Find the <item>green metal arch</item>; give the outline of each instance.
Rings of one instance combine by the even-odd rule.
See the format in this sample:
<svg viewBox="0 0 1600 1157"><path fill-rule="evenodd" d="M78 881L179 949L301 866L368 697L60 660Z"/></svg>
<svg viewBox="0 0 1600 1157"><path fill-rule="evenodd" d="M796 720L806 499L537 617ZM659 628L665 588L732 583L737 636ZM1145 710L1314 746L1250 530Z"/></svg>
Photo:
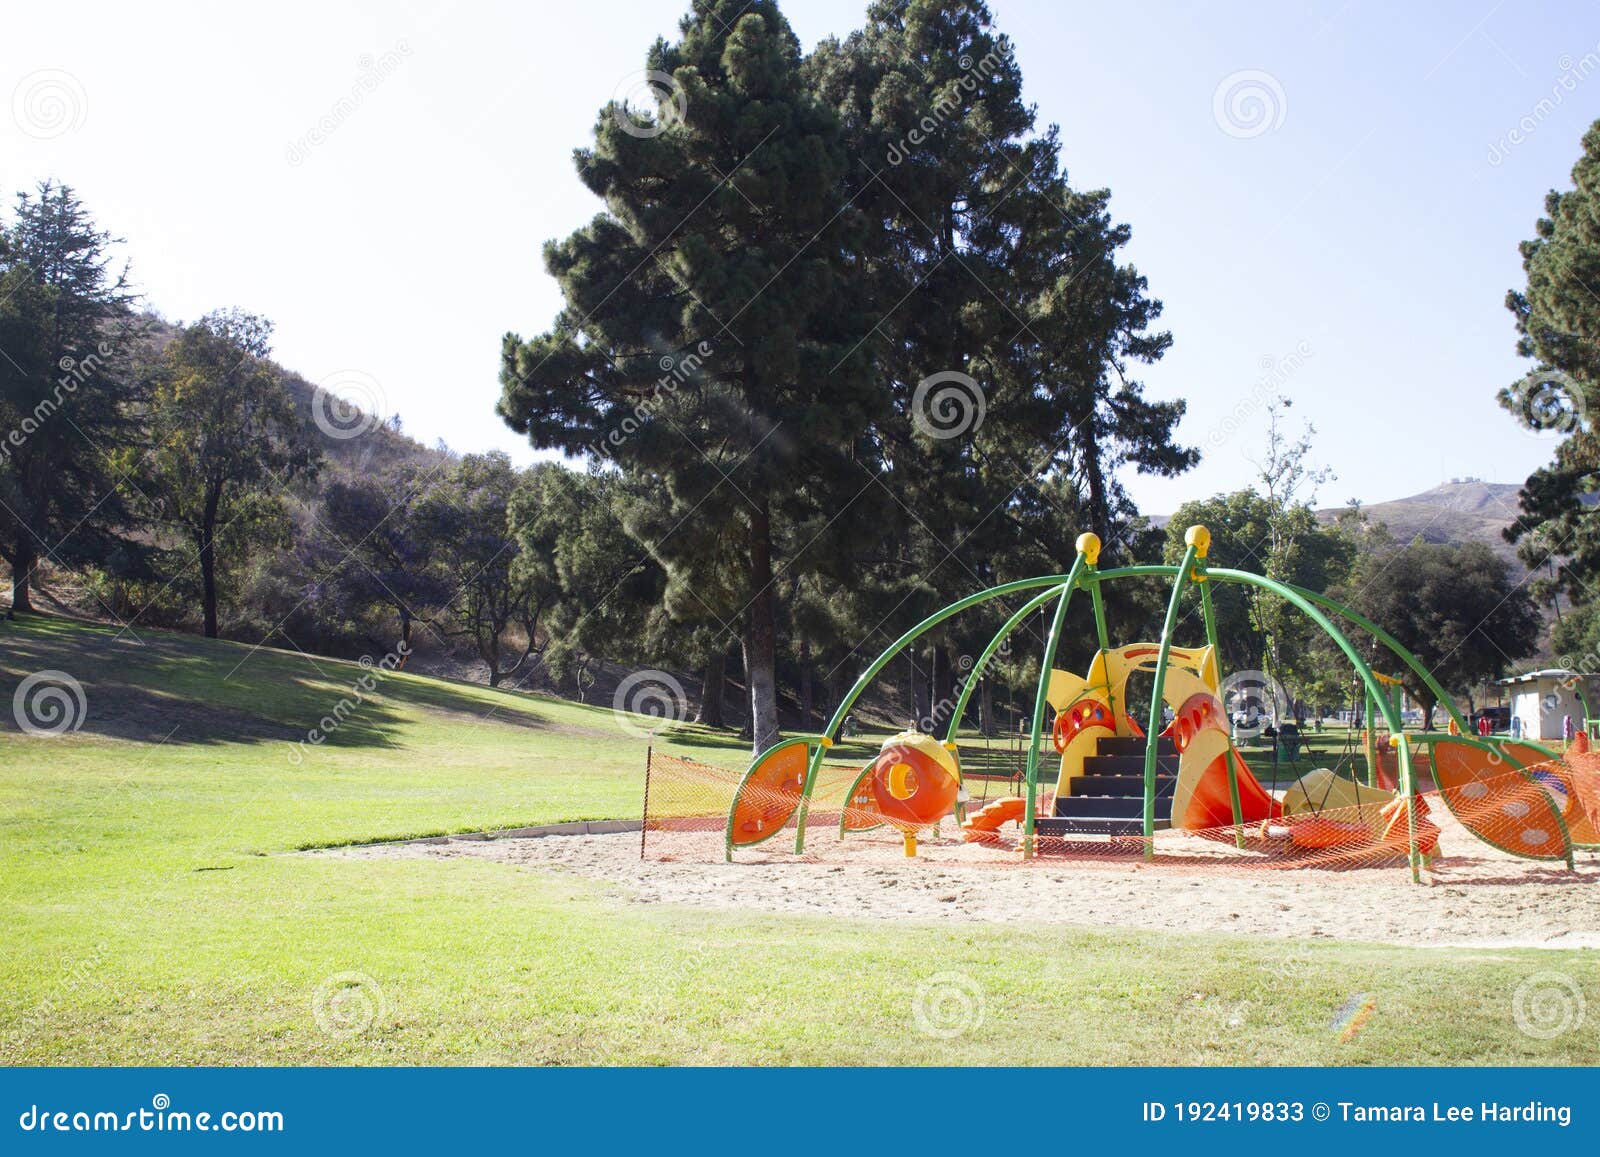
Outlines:
<svg viewBox="0 0 1600 1157"><path fill-rule="evenodd" d="M1307 599L1351 622L1369 632L1423 681L1464 734L1470 730L1465 719L1460 715L1451 697L1439 683L1431 671L1412 653L1376 623L1325 595L1296 586L1284 584Z"/></svg>
<svg viewBox="0 0 1600 1157"><path fill-rule="evenodd" d="M1070 573L1070 580L1062 589L1045 645L1032 719L1025 778L1026 786L1023 850L1025 859L1033 854L1037 809L1038 760L1049 682L1071 596L1087 566L1086 556L1080 552Z"/></svg>
<svg viewBox="0 0 1600 1157"><path fill-rule="evenodd" d="M1069 574L1018 580L988 588L950 604L921 621L892 642L858 678L844 697L821 735L830 742L836 738L843 720L870 683L884 667L909 644L944 621L978 604L1016 592L1075 584L1081 569L1082 555ZM802 853L810 801L826 745L818 741L813 748L797 814L795 852Z"/></svg>
<svg viewBox="0 0 1600 1157"><path fill-rule="evenodd" d="M1029 600L1002 625L975 663L964 684L946 733L945 743L955 742L961 721L975 689L992 657L1009 636L1030 614L1061 593L1062 587L1043 592Z"/></svg>

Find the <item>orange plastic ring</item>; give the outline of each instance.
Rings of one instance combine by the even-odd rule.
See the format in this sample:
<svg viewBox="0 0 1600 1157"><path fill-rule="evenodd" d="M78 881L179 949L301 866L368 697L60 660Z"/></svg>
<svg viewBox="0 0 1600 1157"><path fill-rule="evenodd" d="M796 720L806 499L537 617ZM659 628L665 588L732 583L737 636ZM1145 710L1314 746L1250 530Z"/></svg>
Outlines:
<svg viewBox="0 0 1600 1157"><path fill-rule="evenodd" d="M1063 753L1067 745L1066 731L1070 721L1070 711L1057 712L1052 731L1052 739L1055 750L1059 753Z"/></svg>

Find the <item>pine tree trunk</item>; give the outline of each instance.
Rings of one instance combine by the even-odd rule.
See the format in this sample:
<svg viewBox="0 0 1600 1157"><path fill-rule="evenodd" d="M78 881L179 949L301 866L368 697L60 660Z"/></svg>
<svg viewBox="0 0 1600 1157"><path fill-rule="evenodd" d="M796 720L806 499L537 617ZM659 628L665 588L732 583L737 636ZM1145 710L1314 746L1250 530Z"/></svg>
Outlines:
<svg viewBox="0 0 1600 1157"><path fill-rule="evenodd" d="M744 655L751 706L751 721L753 753L760 753L778 741L779 729L777 713L775 620L772 590L771 531L767 508L764 502L752 519L749 572L752 595L745 626Z"/></svg>
<svg viewBox="0 0 1600 1157"><path fill-rule="evenodd" d="M397 668L402 670L409 659L413 625L413 617L408 608L402 607L400 611L401 627L401 652Z"/></svg>
<svg viewBox="0 0 1600 1157"><path fill-rule="evenodd" d="M930 703L927 693L930 683L927 675L917 667L914 651L908 650L908 657L912 665L911 680L912 691L911 716L908 726L910 730L921 730L930 715Z"/></svg>
<svg viewBox="0 0 1600 1157"><path fill-rule="evenodd" d="M1081 427L1084 433L1082 440L1083 467L1088 487L1090 527L1103 543L1110 543L1110 532L1107 487L1100 449L1097 443L1092 421L1086 421Z"/></svg>
<svg viewBox="0 0 1600 1157"><path fill-rule="evenodd" d="M994 735L993 704L992 688L988 680L983 679L978 690L979 708L979 720L980 730L983 736L990 737Z"/></svg>
<svg viewBox="0 0 1600 1157"><path fill-rule="evenodd" d="M37 553L33 544L24 531L15 548L15 562L12 567L11 598L11 614L32 613L34 609L31 600L31 583L32 573L37 563Z"/></svg>
<svg viewBox="0 0 1600 1157"><path fill-rule="evenodd" d="M941 733L948 724L954 711L956 696L954 670L949 651L945 645L935 645L932 666L932 713L934 720L934 733Z"/></svg>
<svg viewBox="0 0 1600 1157"><path fill-rule="evenodd" d="M726 652L718 650L708 659L704 667L699 710L695 722L711 727L721 728L725 726L723 702L727 657Z"/></svg>

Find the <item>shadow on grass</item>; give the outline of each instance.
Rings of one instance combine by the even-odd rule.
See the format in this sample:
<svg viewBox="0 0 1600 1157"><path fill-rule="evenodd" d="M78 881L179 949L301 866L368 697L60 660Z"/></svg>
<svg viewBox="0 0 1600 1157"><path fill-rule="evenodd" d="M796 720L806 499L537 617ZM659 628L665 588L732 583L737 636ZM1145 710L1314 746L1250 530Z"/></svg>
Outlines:
<svg viewBox="0 0 1600 1157"><path fill-rule="evenodd" d="M414 705L469 720L536 729L550 728L550 721L536 713L534 702L514 693L463 687L392 674L381 667L163 632L122 633L101 625L29 616L0 626L0 733L57 726L64 710L75 733L152 743L199 744L306 741L315 728L326 747L394 747L396 728L411 720L401 705Z"/></svg>

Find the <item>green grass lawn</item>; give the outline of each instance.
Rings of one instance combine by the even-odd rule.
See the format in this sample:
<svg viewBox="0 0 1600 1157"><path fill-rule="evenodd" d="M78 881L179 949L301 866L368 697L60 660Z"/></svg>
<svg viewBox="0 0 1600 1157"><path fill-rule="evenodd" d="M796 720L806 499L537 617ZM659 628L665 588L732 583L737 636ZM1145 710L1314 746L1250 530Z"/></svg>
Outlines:
<svg viewBox="0 0 1600 1157"><path fill-rule="evenodd" d="M303 847L560 820L638 816L645 741L619 727L611 711L400 674L386 676L323 745L290 753L364 674L360 666L154 632L119 639L112 630L34 619L0 629L0 1063L1363 1063L1597 1063L1600 1043L1590 1030L1538 1041L1516 1030L1511 993L1533 973L1569 973L1600 1008L1596 963L1579 953L1436 951L1054 928L927 926L770 917L635 904L622 889L476 860L374 860L280 855ZM88 706L81 731L56 739L20 734L8 708L22 678L47 668L81 681ZM683 725L665 737L665 749L731 768L746 756L734 738ZM1334 1025L1340 1009L1360 993L1376 1002L1363 1031L1346 1043Z"/></svg>

